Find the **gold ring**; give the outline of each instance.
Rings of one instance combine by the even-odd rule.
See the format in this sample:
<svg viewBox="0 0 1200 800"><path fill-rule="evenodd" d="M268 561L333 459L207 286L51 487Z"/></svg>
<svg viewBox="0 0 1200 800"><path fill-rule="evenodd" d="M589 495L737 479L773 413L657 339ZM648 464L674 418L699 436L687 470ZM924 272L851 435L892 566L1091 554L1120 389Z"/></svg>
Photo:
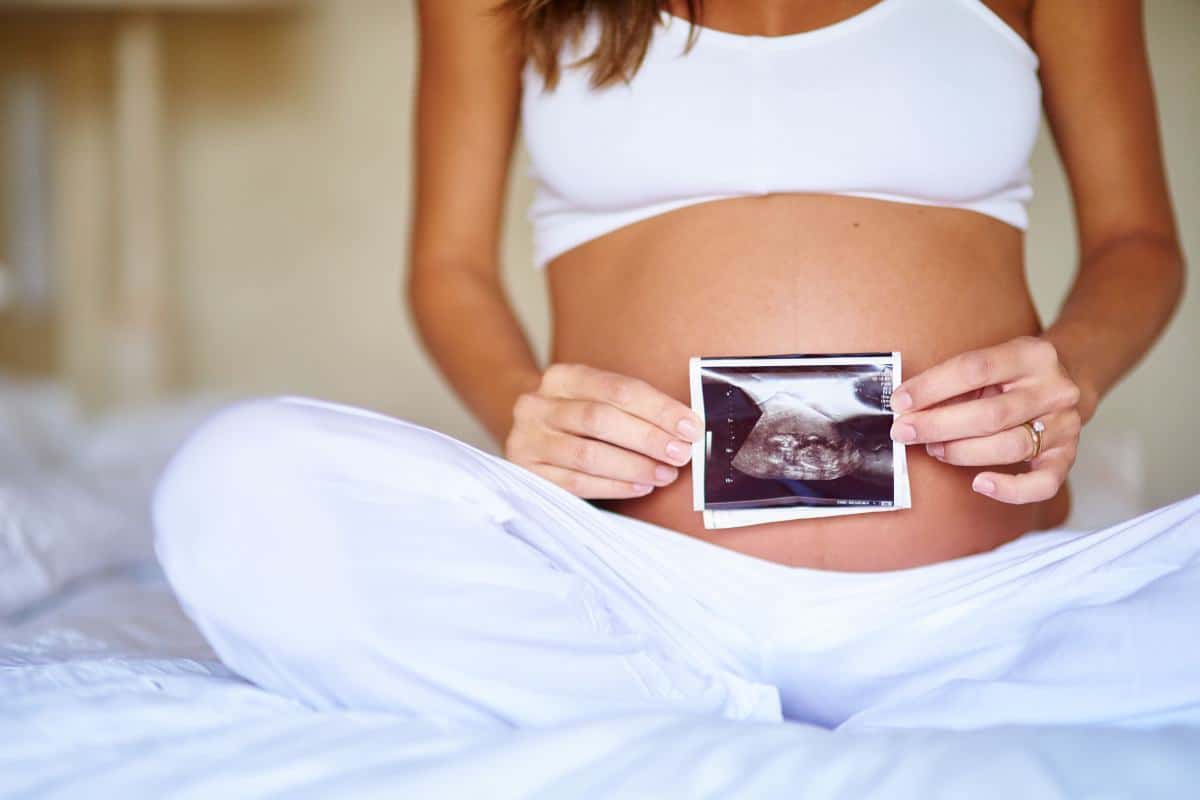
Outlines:
<svg viewBox="0 0 1200 800"><path fill-rule="evenodd" d="M1031 437L1033 448L1032 454L1024 460L1028 462L1037 458L1043 447L1043 437L1045 430L1045 424L1040 420L1035 420L1023 423L1022 427L1026 429Z"/></svg>

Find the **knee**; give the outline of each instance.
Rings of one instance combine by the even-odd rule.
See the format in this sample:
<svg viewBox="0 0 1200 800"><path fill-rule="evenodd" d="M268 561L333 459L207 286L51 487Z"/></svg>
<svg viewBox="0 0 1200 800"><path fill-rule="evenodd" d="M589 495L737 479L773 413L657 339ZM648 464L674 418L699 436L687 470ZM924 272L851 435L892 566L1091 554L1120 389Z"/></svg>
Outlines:
<svg viewBox="0 0 1200 800"><path fill-rule="evenodd" d="M188 436L169 462L155 489L153 507L156 533L161 537L180 528L181 524L210 512L214 504L225 505L238 490L261 484L263 478L277 472L289 463L288 450L303 433L304 422L284 400L263 399L243 402L224 409L207 420Z"/></svg>
<svg viewBox="0 0 1200 800"><path fill-rule="evenodd" d="M168 464L153 494L152 510L157 556L181 600L189 601L203 585L218 586L235 578L233 573L247 561L247 548L272 531L261 529L264 505L294 471L297 440L303 438L305 422L285 400L265 399L242 402L221 411L199 426L185 441Z"/></svg>
<svg viewBox="0 0 1200 800"><path fill-rule="evenodd" d="M487 471L480 465L490 457L435 431L363 410L316 401L287 397L244 401L218 412L194 431L171 459L156 488L152 507L159 540L170 539L175 531L190 527L191 522L244 502L259 509L270 496L304 491L296 482L377 484L390 481L396 489L415 494L478 494L470 489Z"/></svg>
<svg viewBox="0 0 1200 800"><path fill-rule="evenodd" d="M158 559L181 600L193 606L200 595L222 597L235 585L242 592L257 593L271 583L277 590L302 580L303 564L318 570L324 552L337 545L330 539L354 535L343 519L323 519L356 504L388 501L396 509L443 504L468 504L497 517L511 513L490 479L489 456L434 431L369 412L313 401L284 398L245 401L216 414L189 437L168 465L156 489L152 506ZM271 564L288 564L287 574L270 575Z"/></svg>

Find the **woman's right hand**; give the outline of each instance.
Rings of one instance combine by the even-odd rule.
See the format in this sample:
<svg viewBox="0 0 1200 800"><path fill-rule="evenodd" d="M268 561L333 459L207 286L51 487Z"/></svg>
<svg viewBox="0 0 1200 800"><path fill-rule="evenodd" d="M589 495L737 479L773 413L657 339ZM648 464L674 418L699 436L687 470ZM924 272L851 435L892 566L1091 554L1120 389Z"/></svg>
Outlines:
<svg viewBox="0 0 1200 800"><path fill-rule="evenodd" d="M691 443L700 437L703 428L697 416L685 405L640 380L578 364L554 364L545 371L537 390L519 396L514 408L514 423L505 443L505 457L577 495L588 499L615 499L645 496L656 487L671 484L691 456Z"/></svg>

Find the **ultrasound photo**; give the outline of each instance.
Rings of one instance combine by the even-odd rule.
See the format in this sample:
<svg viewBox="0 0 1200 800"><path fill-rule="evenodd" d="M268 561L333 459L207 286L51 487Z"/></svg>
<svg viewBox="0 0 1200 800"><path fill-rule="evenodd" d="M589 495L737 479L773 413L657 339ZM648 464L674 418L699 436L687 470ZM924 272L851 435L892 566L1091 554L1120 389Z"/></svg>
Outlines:
<svg viewBox="0 0 1200 800"><path fill-rule="evenodd" d="M695 359L691 362L692 405L705 422L705 438L696 444L693 460L694 508L705 513L705 527L731 527L780 520L907 508L910 504L904 447L889 439L893 416L890 404L892 387L901 379L899 353L871 354Z"/></svg>

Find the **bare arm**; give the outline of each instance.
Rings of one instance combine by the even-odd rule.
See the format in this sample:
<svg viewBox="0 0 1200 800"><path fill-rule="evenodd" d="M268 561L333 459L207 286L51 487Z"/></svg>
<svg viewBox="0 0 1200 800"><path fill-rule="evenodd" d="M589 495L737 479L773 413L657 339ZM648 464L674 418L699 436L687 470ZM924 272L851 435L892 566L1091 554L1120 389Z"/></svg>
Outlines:
<svg viewBox="0 0 1200 800"><path fill-rule="evenodd" d="M457 393L504 448L508 459L584 498L638 497L674 481L690 456L690 443L702 433L692 410L642 381L577 365L554 365L542 372L503 291L497 257L502 208L519 107L521 58L513 21L490 11L496 0L422 0L419 4L421 48L417 117L417 179L408 294L416 323L428 350Z"/></svg>
<svg viewBox="0 0 1200 800"><path fill-rule="evenodd" d="M1073 191L1081 257L1074 283L1057 320L1039 338L1025 337L956 356L904 382L893 395L892 406L901 413L892 432L895 439L926 446L931 456L958 466L987 467L1032 459L1031 470L1024 473L985 470L975 475L973 490L1006 503L1031 503L1059 497L1064 503L1047 511L1046 524L1056 524L1065 512L1065 496L1059 492L1075 459L1081 426L1093 415L1101 397L1147 352L1170 318L1182 294L1183 262L1166 185L1138 0L1109 0L1089 4L1036 0L1033 11L1033 35L1039 53L1046 109ZM1023 427L1036 421L1044 430Z"/></svg>
<svg viewBox="0 0 1200 800"><path fill-rule="evenodd" d="M1059 316L1044 334L1057 348L1062 362L1081 389L1080 411L1085 421L1091 417L1099 401L1147 351L1165 327L1181 298L1184 268L1165 177L1157 125L1157 116L1146 52L1140 0L1115 0L1085 4L1037 0L1032 13L1033 35L1041 59L1046 111L1070 182L1076 211L1080 257L1077 275Z"/></svg>
<svg viewBox="0 0 1200 800"><path fill-rule="evenodd" d="M538 386L541 370L506 296L500 278L498 255L502 208L516 128L520 89L521 56L512 20L491 12L495 0L422 0L418 5L421 44L417 102L415 203L407 290L410 307L425 345L447 380L496 440L503 441L512 424L512 412L517 396Z"/></svg>

